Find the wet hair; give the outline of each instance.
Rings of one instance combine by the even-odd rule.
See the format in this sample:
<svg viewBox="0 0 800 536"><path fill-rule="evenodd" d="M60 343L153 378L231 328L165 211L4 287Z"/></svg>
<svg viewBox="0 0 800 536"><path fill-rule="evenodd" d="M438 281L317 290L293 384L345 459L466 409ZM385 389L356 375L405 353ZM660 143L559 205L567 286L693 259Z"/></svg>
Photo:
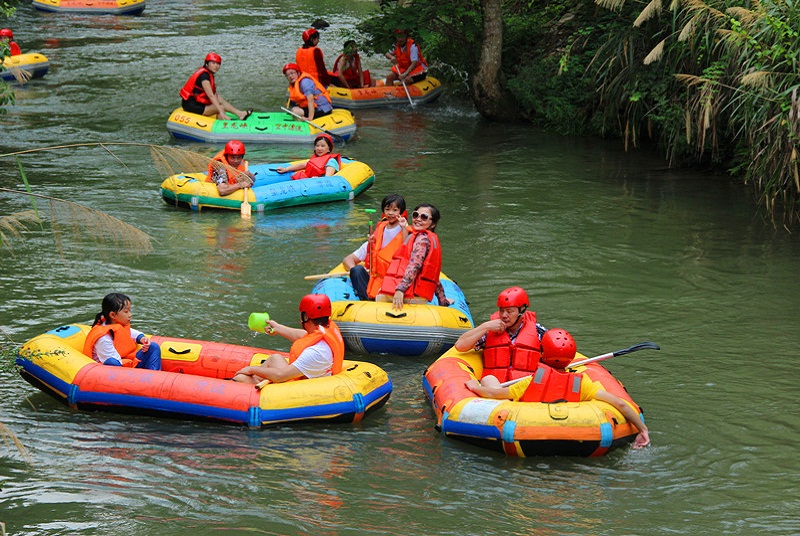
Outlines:
<svg viewBox="0 0 800 536"><path fill-rule="evenodd" d="M397 194L387 194L383 199L381 203L381 209L384 213L387 206L394 204L398 209L401 214L406 211L406 204L405 200L401 195Z"/></svg>
<svg viewBox="0 0 800 536"><path fill-rule="evenodd" d="M429 230L434 231L437 224L440 218L440 213L438 209L434 205L427 203L421 203L414 208L413 211L418 211L419 208L429 208L431 215L432 225Z"/></svg>
<svg viewBox="0 0 800 536"><path fill-rule="evenodd" d="M109 321L111 312L118 312L125 308L126 304L131 302L130 298L126 295L119 293L110 293L103 298L101 306L101 312L96 315L94 322L92 326Z"/></svg>

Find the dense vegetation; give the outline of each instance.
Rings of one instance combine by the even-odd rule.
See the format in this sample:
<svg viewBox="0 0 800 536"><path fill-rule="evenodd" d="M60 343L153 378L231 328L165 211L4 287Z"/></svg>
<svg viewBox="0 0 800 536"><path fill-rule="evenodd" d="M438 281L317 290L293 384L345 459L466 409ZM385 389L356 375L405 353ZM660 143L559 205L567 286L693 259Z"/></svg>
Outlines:
<svg viewBox="0 0 800 536"><path fill-rule="evenodd" d="M800 10L793 0L686 0L639 2L620 0L454 0L414 0L401 2L383 1L380 14L362 24L359 29L370 37L368 44L375 52L387 49L393 27L410 27L434 66L435 74L451 81L463 72L472 84L481 67L481 48L487 45L481 17L499 3L502 15L502 62L497 84L504 97L503 110L547 128L566 133L620 137L626 149L656 143L672 165L715 165L753 186L765 210L788 226L800 222L800 141L800 69ZM489 118L510 119L476 98L476 108Z"/></svg>

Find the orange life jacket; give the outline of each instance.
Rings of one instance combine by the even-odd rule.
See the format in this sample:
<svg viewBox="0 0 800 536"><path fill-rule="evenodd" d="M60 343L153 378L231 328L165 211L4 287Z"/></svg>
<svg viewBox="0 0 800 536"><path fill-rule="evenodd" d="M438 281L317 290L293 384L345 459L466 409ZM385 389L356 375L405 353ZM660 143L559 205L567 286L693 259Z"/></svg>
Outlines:
<svg viewBox="0 0 800 536"><path fill-rule="evenodd" d="M356 54L353 63L343 70L341 72L347 82L351 88L369 87L370 83L371 83L369 70L364 71L361 67L360 55ZM345 54L340 54L335 61L332 71L338 75L340 71L339 68L340 61L345 60ZM364 86L360 86L361 82L358 73L360 69L363 74Z"/></svg>
<svg viewBox="0 0 800 536"><path fill-rule="evenodd" d="M238 172L248 172L248 161L243 160L241 164L236 167L234 171L228 163L223 149L214 156L208 167L207 182L213 182L212 177L214 172L218 167L218 165L214 163L219 162L229 168L226 168L228 179L228 184L238 184L237 180Z"/></svg>
<svg viewBox="0 0 800 536"><path fill-rule="evenodd" d="M323 96L330 102L330 95L328 91L315 77L303 72L294 83L289 85L289 96L290 100L302 108L308 108L308 101L305 94L302 93L300 89L300 83L305 77L313 81L317 89L321 91Z"/></svg>
<svg viewBox="0 0 800 536"><path fill-rule="evenodd" d="M380 290L385 275L394 255L403 244L403 235L402 230L387 244L383 244L383 234L388 222L382 221L377 225L373 234L372 242L369 246L369 254L365 260L365 267L369 270L370 274L367 290L367 294L371 299L375 299Z"/></svg>
<svg viewBox="0 0 800 536"><path fill-rule="evenodd" d="M412 232L405 243L395 253L384 277L379 293L391 295L395 292L397 285L401 282L410 259L414 244L418 237L424 233L428 236L430 243L430 249L417 276L414 281L405 292L404 299L410 299L416 296L422 297L428 300L432 300L439 282L439 278L441 270L441 247L437 236L433 231L423 230Z"/></svg>
<svg viewBox="0 0 800 536"><path fill-rule="evenodd" d="M296 180L324 176L326 173L326 165L331 158L335 158L339 164L340 170L342 164L340 154L328 153L321 156L313 156L308 160L304 169L296 172L291 176L292 180Z"/></svg>
<svg viewBox="0 0 800 536"><path fill-rule="evenodd" d="M88 333L85 341L83 353L99 362L93 355L93 349L98 340L105 335L110 333L115 348L121 358L122 365L128 367L134 367L139 362L136 358L137 346L136 342L131 338L130 327L119 324L95 324Z"/></svg>
<svg viewBox="0 0 800 536"><path fill-rule="evenodd" d="M302 72L308 74L317 80L323 85L329 84L328 73L324 65L324 60L321 56L321 50L315 47L301 47L296 50L296 63L300 68ZM315 55L315 50L320 50L320 60L323 65L318 65Z"/></svg>
<svg viewBox="0 0 800 536"><path fill-rule="evenodd" d="M397 64L391 69L400 74L406 71L411 64L411 49L414 44L413 39L407 39L405 48L403 49L398 45L396 44L393 52L397 60ZM423 73L427 70L427 64L423 56L421 48L417 47L419 55L419 64L407 76L416 76Z"/></svg>
<svg viewBox="0 0 800 536"><path fill-rule="evenodd" d="M526 402L541 402L550 403L563 401L572 402L579 402L581 398L581 385L583 374L559 371L541 363L536 370L530 383L520 400Z"/></svg>
<svg viewBox="0 0 800 536"><path fill-rule="evenodd" d="M317 326L317 331L309 333L298 339L292 344L290 351L289 364L293 363L305 349L315 344L324 339L326 343L330 346L333 356L333 360L330 372L332 376L341 372L344 356L344 341L338 327L333 321L329 321L328 327L321 326Z"/></svg>
<svg viewBox="0 0 800 536"><path fill-rule="evenodd" d="M482 376L493 375L501 382L528 375L537 370L542 356L541 343L536 326L536 317L534 311L525 311L522 318L524 323L513 343L506 329L499 333L491 331L487 332L483 353L484 368ZM500 314L496 312L490 316L493 320L498 318Z"/></svg>
<svg viewBox="0 0 800 536"><path fill-rule="evenodd" d="M198 103L209 105L211 102L204 90L201 84L197 84L197 78L204 72L209 74L212 93L216 95L216 90L215 81L213 73L204 67L202 67L190 76L190 78L179 92L181 99L187 99L193 96Z"/></svg>

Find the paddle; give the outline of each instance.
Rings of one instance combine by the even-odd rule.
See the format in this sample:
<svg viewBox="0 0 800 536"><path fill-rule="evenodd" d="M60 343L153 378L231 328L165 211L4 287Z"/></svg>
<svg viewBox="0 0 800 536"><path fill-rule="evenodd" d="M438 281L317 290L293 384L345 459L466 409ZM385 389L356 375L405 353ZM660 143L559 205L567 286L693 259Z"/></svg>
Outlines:
<svg viewBox="0 0 800 536"><path fill-rule="evenodd" d="M299 115L284 107L281 107L281 110L305 122L323 132L331 136L336 139L340 140L342 145L346 145L346 140L341 136L323 128L312 121L304 117Z"/></svg>
<svg viewBox="0 0 800 536"><path fill-rule="evenodd" d="M412 99L409 92L406 84L404 79L401 79L402 86L403 86L408 99L411 106L415 108L415 103Z"/></svg>
<svg viewBox="0 0 800 536"><path fill-rule="evenodd" d="M252 208L248 200L248 188L245 187L243 190L244 194L243 197L243 201L240 207L241 218L246 219L251 219L251 214Z"/></svg>
<svg viewBox="0 0 800 536"><path fill-rule="evenodd" d="M572 363L566 367L568 369L594 362L604 360L613 357L628 354L639 350L648 349L660 350L660 346L652 342L643 342L627 348L589 358ZM501 387L506 387L514 384L526 378L531 377L530 375L501 383Z"/></svg>
<svg viewBox="0 0 800 536"><path fill-rule="evenodd" d="M305 276L304 279L310 281L315 281L329 278L342 277L347 277L349 273L345 272L338 272L334 273L330 273L309 275Z"/></svg>

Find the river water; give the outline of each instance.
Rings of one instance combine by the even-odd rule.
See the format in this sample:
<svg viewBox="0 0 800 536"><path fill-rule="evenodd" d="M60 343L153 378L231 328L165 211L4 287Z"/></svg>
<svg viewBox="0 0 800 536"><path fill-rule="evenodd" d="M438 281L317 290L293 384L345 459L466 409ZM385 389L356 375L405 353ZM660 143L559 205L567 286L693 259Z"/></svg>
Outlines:
<svg viewBox="0 0 800 536"><path fill-rule="evenodd" d="M498 291L510 285L525 286L544 325L570 329L584 355L598 355L650 339L662 346L605 362L645 411L653 446L641 451L622 449L600 459L546 458L513 459L440 437L420 383L429 360L367 355L390 373L395 390L385 407L359 424L281 426L262 430L134 416L74 412L28 385L15 373L0 373L0 418L29 450L29 464L9 445L0 445L0 518L9 534L130 534L177 535L216 532L258 534L799 534L800 419L796 410L800 242L756 216L748 190L722 177L668 169L656 154L623 154L619 142L557 137L523 125L496 125L481 120L468 104L449 93L431 106L357 112L358 136L342 153L368 163L376 172L376 185L355 201L271 212L243 222L236 211L191 213L163 204L157 190L162 178L145 147L78 147L24 155L20 160L35 192L76 201L129 222L154 237L155 253L136 257L81 237L68 225L60 248L49 232L32 231L0 255L0 322L4 336L20 342L64 323L91 320L106 292L121 290L133 298L134 327L160 334L286 349L278 340L255 335L245 328L249 312L266 310L279 321L294 323L297 300L312 287L302 276L326 271L362 241L369 221L364 208L376 208L385 193L402 192L411 204L430 201L443 211L438 231L444 248L444 271L461 284L477 322L491 314ZM240 108L275 109L285 101L280 65L292 59L301 31L317 16L331 23L320 44L331 62L347 29L377 7L371 2L188 2L151 1L141 17L74 16L38 13L24 4L13 23L23 49L43 52L51 61L50 73L17 92L17 103L0 121L1 152L64 144L134 142L182 147L211 157L219 147L174 142L164 129L167 116L178 103L177 90L210 49L223 55L219 91ZM249 146L250 162L282 161L307 155L307 146ZM0 186L22 186L14 159L0 158ZM0 214L28 208L23 199L2 195ZM387 72L379 56L363 59L375 72Z"/></svg>

